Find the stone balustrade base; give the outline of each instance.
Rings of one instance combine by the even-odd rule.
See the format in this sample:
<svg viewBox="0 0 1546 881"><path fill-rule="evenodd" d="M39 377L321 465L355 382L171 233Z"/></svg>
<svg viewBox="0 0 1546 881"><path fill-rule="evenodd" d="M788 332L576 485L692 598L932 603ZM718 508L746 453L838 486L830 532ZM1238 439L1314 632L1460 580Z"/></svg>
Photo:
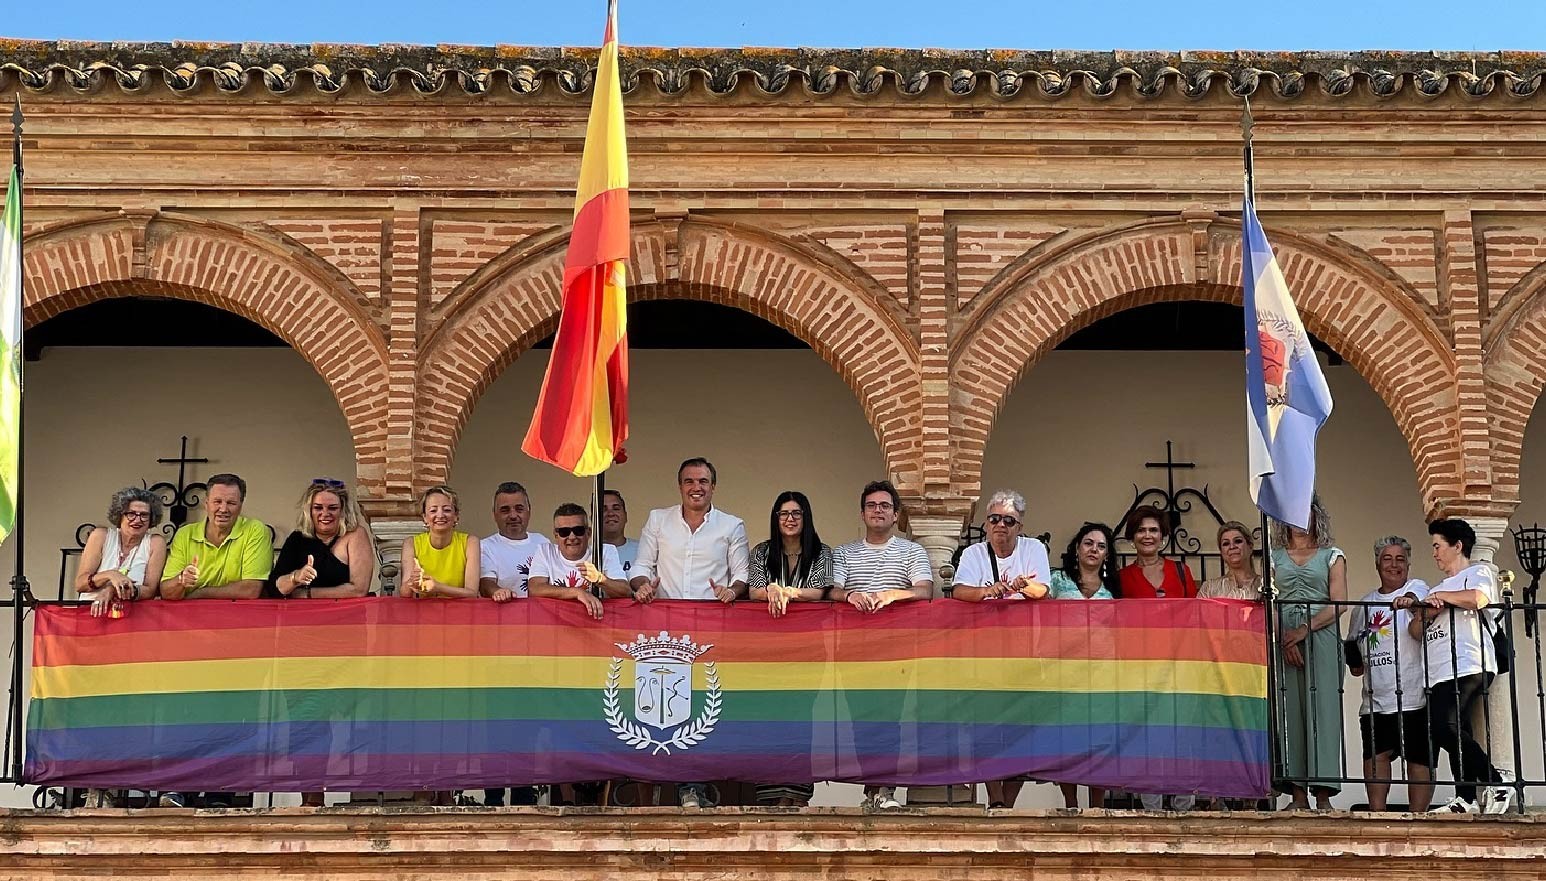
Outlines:
<svg viewBox="0 0 1546 881"><path fill-rule="evenodd" d="M658 809L290 808L215 811L161 810L0 811L0 877L18 879L175 878L185 881L257 878L341 879L632 879L884 879L888 881L955 879L1209 879L1411 879L1540 879L1546 862L1546 817L1466 817L1347 814L1154 814L1133 812L985 811L981 809L911 809L870 815L853 808L676 810Z"/></svg>

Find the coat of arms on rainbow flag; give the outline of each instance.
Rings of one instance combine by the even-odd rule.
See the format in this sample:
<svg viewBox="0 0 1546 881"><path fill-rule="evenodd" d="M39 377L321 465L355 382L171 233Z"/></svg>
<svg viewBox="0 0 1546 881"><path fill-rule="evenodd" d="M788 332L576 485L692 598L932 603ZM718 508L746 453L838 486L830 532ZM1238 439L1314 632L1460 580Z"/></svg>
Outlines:
<svg viewBox="0 0 1546 881"><path fill-rule="evenodd" d="M632 658L632 718L643 726L632 724L623 715L619 699L619 687L625 664L623 658L615 658L609 670L603 700L608 724L619 739L636 749L651 749L657 753L690 748L711 734L720 716L722 701L719 679L713 661L704 664L707 689L700 712L693 716L693 682L694 666L699 657L713 649L712 645L697 646L687 634L676 640L663 630L658 636L646 638L642 633L631 643L617 644L617 648Z"/></svg>
<svg viewBox="0 0 1546 881"><path fill-rule="evenodd" d="M797 603L779 620L753 604L609 601L599 622L578 603L540 598L508 603L364 598L329 602L141 603L123 619L91 618L88 608L38 607L25 774L31 783L172 791L426 790L627 778L649 781L846 782L926 785L1024 777L1136 790L1258 798L1269 790L1265 613L1260 604L1221 600L999 603L919 602L865 615L843 604Z"/></svg>

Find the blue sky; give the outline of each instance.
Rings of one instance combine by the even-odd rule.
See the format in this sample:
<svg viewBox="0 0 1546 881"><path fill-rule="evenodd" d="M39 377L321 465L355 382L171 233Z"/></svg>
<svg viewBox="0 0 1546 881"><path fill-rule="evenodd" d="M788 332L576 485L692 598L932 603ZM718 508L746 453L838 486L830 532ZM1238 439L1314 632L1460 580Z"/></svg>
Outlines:
<svg viewBox="0 0 1546 881"><path fill-rule="evenodd" d="M1546 1L1504 0L1484 3L1429 0L1344 0L1336 3L1197 0L1126 2L1036 2L1032 0L901 0L861 2L834 0L619 0L623 43L664 46L793 46L1078 49L1361 49L1546 50ZM240 1L187 3L59 2L12 1L0 16L0 36L41 39L164 41L176 39L216 41L590 45L598 41L605 0L469 3L380 0L286 3Z"/></svg>

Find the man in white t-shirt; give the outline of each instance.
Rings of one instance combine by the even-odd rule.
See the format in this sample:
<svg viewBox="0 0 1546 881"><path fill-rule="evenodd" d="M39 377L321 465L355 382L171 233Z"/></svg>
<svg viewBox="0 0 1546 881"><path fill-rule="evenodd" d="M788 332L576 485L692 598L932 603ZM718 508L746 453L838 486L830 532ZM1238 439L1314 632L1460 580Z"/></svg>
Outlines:
<svg viewBox="0 0 1546 881"><path fill-rule="evenodd" d="M1403 537L1391 535L1381 539L1373 546L1380 585L1362 598L1362 603L1379 604L1353 607L1349 629L1349 665L1351 674L1364 677L1359 719L1362 738L1364 777L1372 782L1365 784L1371 811L1387 811L1393 760L1403 758L1406 762L1410 811L1420 812L1428 810L1434 788L1431 782L1431 755L1423 675L1425 648L1409 631L1411 612L1392 609L1395 598L1409 595L1420 601L1427 596L1428 587L1423 581L1410 578L1410 545Z"/></svg>
<svg viewBox="0 0 1546 881"><path fill-rule="evenodd" d="M952 598L971 602L999 599L1042 599L1048 595L1052 578L1046 547L1040 540L1020 534L1027 504L1021 494L1011 490L1002 490L991 496L985 521L986 541L971 545L961 555L953 582Z"/></svg>
<svg viewBox="0 0 1546 881"><path fill-rule="evenodd" d="M538 549L550 542L542 534L528 532L532 510L528 493L520 483L509 481L500 484L496 489L493 502L493 517L497 530L495 534L480 540L480 593L498 603L528 596L527 583L532 559Z"/></svg>
<svg viewBox="0 0 1546 881"><path fill-rule="evenodd" d="M576 503L565 503L556 509L553 520L554 541L539 548L533 558L528 586L531 596L578 600L597 621L603 616L603 605L592 589L600 589L607 597L629 597L631 593L615 548L610 545L602 545L602 566L599 572L591 561L591 533L585 509Z"/></svg>
<svg viewBox="0 0 1546 881"><path fill-rule="evenodd" d="M628 521L626 503L621 493L616 490L605 490L603 494L600 529L602 543L615 547L625 573L630 575L638 552L638 541L626 538L625 534Z"/></svg>
<svg viewBox="0 0 1546 881"><path fill-rule="evenodd" d="M868 483L862 491L860 512L866 536L864 540L843 544L834 550L833 588L830 597L837 602L847 602L863 613L873 613L895 602L932 599L934 585L933 571L925 551L919 544L892 534L900 512L900 495L889 480ZM865 786L866 806L878 809L894 809L901 807L893 786Z"/></svg>

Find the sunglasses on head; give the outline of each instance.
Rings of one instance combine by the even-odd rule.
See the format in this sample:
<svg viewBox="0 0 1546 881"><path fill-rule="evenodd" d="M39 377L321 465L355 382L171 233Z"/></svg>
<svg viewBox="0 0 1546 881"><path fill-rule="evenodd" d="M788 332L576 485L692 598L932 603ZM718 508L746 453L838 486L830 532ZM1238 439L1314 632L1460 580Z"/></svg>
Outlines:
<svg viewBox="0 0 1546 881"><path fill-rule="evenodd" d="M988 523L995 525L1003 524L1008 527L1013 528L1019 526L1022 521L1010 515L1003 515L994 513L988 515L986 519Z"/></svg>
<svg viewBox="0 0 1546 881"><path fill-rule="evenodd" d="M341 490L347 486L343 481L332 478L322 477L314 477L310 483L314 486L318 486L327 488L331 490Z"/></svg>
<svg viewBox="0 0 1546 881"><path fill-rule="evenodd" d="M561 538L566 538L571 536L584 537L589 534L589 527L585 525L573 526L555 527L554 531L557 536Z"/></svg>

